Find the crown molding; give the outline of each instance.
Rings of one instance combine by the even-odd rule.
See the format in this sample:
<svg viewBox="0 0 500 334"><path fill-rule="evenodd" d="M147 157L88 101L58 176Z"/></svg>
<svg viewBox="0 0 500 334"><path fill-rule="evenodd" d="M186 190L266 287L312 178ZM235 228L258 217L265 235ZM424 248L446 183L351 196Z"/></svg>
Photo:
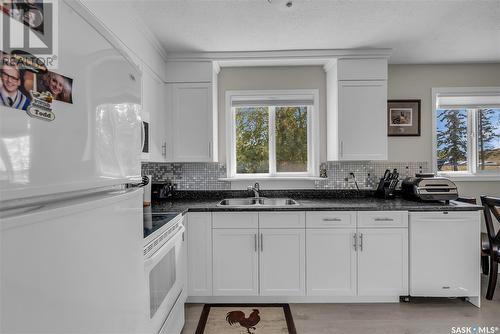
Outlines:
<svg viewBox="0 0 500 334"><path fill-rule="evenodd" d="M262 60L293 59L308 59L355 58L389 58L393 49L385 49L332 49L310 50L285 50L263 51L248 51L226 52L206 52L168 53L168 61L187 61L185 60L196 61L210 60L221 61L253 60L264 59Z"/></svg>
<svg viewBox="0 0 500 334"><path fill-rule="evenodd" d="M221 70L221 66L220 66L219 62L215 61L212 61L213 70L215 74L219 74L220 70Z"/></svg>
<svg viewBox="0 0 500 334"><path fill-rule="evenodd" d="M331 69L335 67L337 63L337 59L335 58L327 61L323 66L323 68L325 72L329 72Z"/></svg>
<svg viewBox="0 0 500 334"><path fill-rule="evenodd" d="M134 17L136 21L137 25L137 27L152 47L160 54L164 61L168 60L167 59L167 53L166 51L161 44L156 36L153 32L147 25L141 17L135 13L134 12ZM133 9L137 5L133 4L132 4Z"/></svg>

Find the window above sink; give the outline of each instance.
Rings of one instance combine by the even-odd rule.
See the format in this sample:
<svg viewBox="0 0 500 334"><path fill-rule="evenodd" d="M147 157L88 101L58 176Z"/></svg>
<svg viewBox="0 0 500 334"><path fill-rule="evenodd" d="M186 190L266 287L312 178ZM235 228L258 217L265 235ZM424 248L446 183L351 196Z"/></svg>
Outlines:
<svg viewBox="0 0 500 334"><path fill-rule="evenodd" d="M288 178L295 178L314 177L318 175L319 145L318 112L318 104L319 94L318 90L281 90L277 91L226 91L227 152L228 179Z"/></svg>

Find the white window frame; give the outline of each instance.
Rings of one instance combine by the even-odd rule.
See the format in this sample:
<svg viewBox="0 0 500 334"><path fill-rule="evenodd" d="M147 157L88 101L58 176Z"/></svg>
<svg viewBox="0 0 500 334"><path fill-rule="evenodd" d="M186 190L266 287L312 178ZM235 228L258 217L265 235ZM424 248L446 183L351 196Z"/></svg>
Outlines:
<svg viewBox="0 0 500 334"><path fill-rule="evenodd" d="M226 155L228 178L237 179L267 179L265 178L281 179L317 177L319 173L319 89L295 89L293 90L238 90L226 91L225 101L226 111ZM302 99L307 98L313 100L313 105L308 108L307 117L308 127L307 131L308 159L308 168L307 172L298 172L280 173L276 172L276 168L275 145L274 140L275 136L271 135L269 139L269 173L249 174L240 174L236 173L236 126L232 101L239 98L271 99ZM275 112L273 106L270 109L270 118L269 127L273 132L275 128Z"/></svg>
<svg viewBox="0 0 500 334"><path fill-rule="evenodd" d="M444 94L469 96L486 94L498 94L500 91L500 87L442 87L440 88L432 88L432 164L433 172L439 175L449 177L458 180L483 180L487 181L494 180L500 180L500 173L496 171L486 171L478 170L477 165L477 157L478 153L477 142L477 118L479 108L472 108L464 106L460 109L467 109L467 161L469 166L467 171L438 171L437 164L437 122L438 98L439 94Z"/></svg>

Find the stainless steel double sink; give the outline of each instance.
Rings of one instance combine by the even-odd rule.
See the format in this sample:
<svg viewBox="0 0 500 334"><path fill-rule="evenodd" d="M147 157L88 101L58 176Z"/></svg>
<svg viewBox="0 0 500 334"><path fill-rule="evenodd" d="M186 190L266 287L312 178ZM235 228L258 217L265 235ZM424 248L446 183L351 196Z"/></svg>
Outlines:
<svg viewBox="0 0 500 334"><path fill-rule="evenodd" d="M253 198L236 198L224 199L217 204L217 206L232 207L257 207L264 206L268 207L273 206L295 206L300 204L293 199L287 198L273 198L255 197Z"/></svg>

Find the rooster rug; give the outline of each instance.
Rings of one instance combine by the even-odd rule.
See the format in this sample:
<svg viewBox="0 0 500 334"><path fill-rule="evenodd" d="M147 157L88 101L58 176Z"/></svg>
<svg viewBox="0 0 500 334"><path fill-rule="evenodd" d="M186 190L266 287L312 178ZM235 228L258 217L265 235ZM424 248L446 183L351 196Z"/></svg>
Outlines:
<svg viewBox="0 0 500 334"><path fill-rule="evenodd" d="M288 304L205 304L195 334L292 334L296 334L296 330Z"/></svg>

